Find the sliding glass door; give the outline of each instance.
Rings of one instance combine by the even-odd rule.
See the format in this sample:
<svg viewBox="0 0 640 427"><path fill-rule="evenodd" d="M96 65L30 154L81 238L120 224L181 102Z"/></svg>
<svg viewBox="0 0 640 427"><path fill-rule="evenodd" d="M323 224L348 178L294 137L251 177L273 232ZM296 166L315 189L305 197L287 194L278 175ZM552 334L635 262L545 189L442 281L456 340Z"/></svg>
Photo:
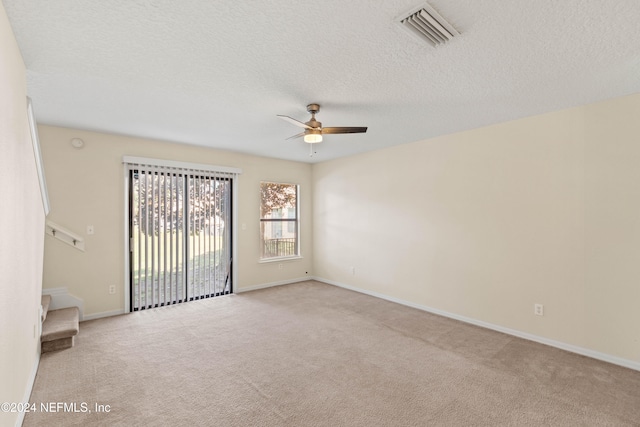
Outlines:
<svg viewBox="0 0 640 427"><path fill-rule="evenodd" d="M232 252L231 225L232 177L228 174L200 173L150 166L129 169L130 291L130 310L134 311L226 294L232 292L231 275Z"/></svg>

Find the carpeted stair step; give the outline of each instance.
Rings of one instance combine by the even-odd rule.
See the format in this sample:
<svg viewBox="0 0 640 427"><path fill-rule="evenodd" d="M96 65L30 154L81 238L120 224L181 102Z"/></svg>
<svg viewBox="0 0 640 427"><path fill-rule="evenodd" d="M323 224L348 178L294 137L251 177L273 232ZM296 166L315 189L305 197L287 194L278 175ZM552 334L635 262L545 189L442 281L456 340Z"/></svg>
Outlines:
<svg viewBox="0 0 640 427"><path fill-rule="evenodd" d="M42 313L41 318L41 322L43 322L46 320L47 314L51 301L51 296L49 295L42 295L41 299Z"/></svg>
<svg viewBox="0 0 640 427"><path fill-rule="evenodd" d="M74 341L74 337L79 333L79 311L78 307L71 307L62 309L49 311L43 324L41 340L41 352L43 353L60 350L73 347Z"/></svg>

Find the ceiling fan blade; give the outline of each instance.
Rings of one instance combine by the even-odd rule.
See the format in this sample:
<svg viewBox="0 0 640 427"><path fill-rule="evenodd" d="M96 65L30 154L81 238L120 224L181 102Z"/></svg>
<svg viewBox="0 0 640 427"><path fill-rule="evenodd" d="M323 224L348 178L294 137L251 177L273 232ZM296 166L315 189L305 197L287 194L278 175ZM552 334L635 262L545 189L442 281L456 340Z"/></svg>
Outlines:
<svg viewBox="0 0 640 427"><path fill-rule="evenodd" d="M338 134L359 133L365 133L368 128L366 127L325 127L321 129L323 134Z"/></svg>
<svg viewBox="0 0 640 427"><path fill-rule="evenodd" d="M305 132L303 132L292 136L288 138L285 139L287 140L293 139L301 137L305 135Z"/></svg>
<svg viewBox="0 0 640 427"><path fill-rule="evenodd" d="M313 128L304 123L285 115L278 115L276 116L288 122L297 126L302 127L308 129L313 129Z"/></svg>

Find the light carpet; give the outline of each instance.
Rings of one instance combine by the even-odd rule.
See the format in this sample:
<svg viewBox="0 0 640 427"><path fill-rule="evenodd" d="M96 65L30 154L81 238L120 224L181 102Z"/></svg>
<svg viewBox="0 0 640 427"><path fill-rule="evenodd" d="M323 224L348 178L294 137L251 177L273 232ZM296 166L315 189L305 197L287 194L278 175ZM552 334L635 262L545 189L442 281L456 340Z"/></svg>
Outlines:
<svg viewBox="0 0 640 427"><path fill-rule="evenodd" d="M24 426L418 426L628 426L640 424L640 372L634 371L322 283L311 281L215 298L82 323L74 348L43 355L31 398L32 403L59 402L76 404L55 412L38 411L26 414ZM96 412L97 405L110 411Z"/></svg>

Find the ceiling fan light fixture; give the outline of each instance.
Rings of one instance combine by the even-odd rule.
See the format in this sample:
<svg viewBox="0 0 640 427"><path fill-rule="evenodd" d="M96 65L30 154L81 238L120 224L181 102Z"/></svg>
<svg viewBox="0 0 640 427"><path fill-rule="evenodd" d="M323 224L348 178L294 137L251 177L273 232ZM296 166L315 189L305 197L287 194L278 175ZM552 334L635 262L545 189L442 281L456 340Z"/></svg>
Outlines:
<svg viewBox="0 0 640 427"><path fill-rule="evenodd" d="M321 131L317 130L309 130L307 134L306 132L304 136L304 141L311 144L315 143L319 143L323 140L322 136Z"/></svg>

